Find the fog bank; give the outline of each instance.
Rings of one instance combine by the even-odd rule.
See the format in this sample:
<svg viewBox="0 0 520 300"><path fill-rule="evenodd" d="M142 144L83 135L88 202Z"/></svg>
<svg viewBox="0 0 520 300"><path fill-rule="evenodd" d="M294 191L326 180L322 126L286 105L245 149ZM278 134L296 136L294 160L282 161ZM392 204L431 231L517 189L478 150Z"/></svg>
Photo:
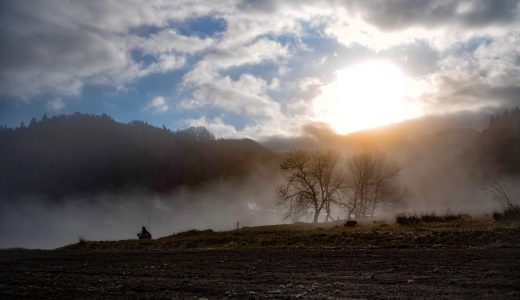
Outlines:
<svg viewBox="0 0 520 300"><path fill-rule="evenodd" d="M276 180L267 181L257 177L239 185L228 183L217 183L194 190L182 189L168 195L149 194L145 193L110 194L88 197L72 197L58 203L51 204L39 198L25 198L18 201L0 202L0 248L20 247L50 249L77 242L80 236L88 240L107 240L134 239L142 226L146 226L155 238L191 229L230 230L236 228L236 221L242 226L252 226L282 223L282 212L274 208Z"/></svg>

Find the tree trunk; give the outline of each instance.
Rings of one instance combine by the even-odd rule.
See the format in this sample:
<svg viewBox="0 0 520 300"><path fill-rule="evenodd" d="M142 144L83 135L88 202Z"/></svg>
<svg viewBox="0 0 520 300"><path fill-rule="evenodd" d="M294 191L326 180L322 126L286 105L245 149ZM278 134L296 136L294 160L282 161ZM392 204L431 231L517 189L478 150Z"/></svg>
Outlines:
<svg viewBox="0 0 520 300"><path fill-rule="evenodd" d="M376 203L377 205L376 200L374 200L373 205L372 207L370 216L373 217L375 211L376 205Z"/></svg>
<svg viewBox="0 0 520 300"><path fill-rule="evenodd" d="M315 207L314 212L313 223L317 223L319 214L321 210L322 207L320 207L319 208L318 203L315 199L314 202L314 209Z"/></svg>
<svg viewBox="0 0 520 300"><path fill-rule="evenodd" d="M331 220L332 218L330 216L330 204L327 204L326 209L325 207L326 211L326 221L324 222L328 222L330 217Z"/></svg>

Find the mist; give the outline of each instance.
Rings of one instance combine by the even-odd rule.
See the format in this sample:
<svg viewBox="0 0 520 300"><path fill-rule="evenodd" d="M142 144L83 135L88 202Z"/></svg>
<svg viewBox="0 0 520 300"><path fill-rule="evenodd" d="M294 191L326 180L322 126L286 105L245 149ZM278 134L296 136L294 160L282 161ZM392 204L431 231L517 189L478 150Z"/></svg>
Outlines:
<svg viewBox="0 0 520 300"><path fill-rule="evenodd" d="M337 134L326 124L313 123L306 126L300 135L293 137L273 137L262 142L265 146L281 151L297 148L328 149L338 151L345 157L366 151L377 150L385 153L400 166L399 184L407 189L407 195L404 205L394 211L378 211L379 217L390 218L399 213L434 213L438 214L459 213L475 215L488 214L499 209L493 198L484 188L496 181L503 183L508 186L513 197L518 194L517 187L520 183L520 178L515 172L507 174L500 169L499 165L515 164L515 160L499 162L495 160L509 145L499 140L494 140L498 133L484 134L490 123L490 116L500 116L496 109L462 112L454 114L433 115L386 126L343 135ZM486 148L487 143L495 146Z"/></svg>
<svg viewBox="0 0 520 300"><path fill-rule="evenodd" d="M0 248L11 248L16 247L50 249L78 242L79 237L89 240L110 240L135 239L142 226L146 226L153 236L157 238L192 229L232 230L236 228L238 221L240 227L276 224L283 222L282 213L275 205L276 178L268 180L257 175L240 183L218 182L201 187L196 190L183 188L165 195L136 192L109 194L85 197L68 197L59 202L52 202L40 197L26 197L18 201L2 202L0 209Z"/></svg>
<svg viewBox="0 0 520 300"><path fill-rule="evenodd" d="M12 146L3 148L2 191L0 201L0 248L22 247L29 248L54 248L77 242L80 237L89 240L109 240L134 239L143 225L157 238L192 229L232 230L238 226L254 226L284 223L285 208L277 205L276 191L283 179L278 164L281 153L290 149L329 149L337 151L345 158L358 153L375 149L383 152L400 166L399 183L407 192L404 204L392 211L377 211L377 217L391 219L398 213L446 213L485 214L500 209L484 187L496 181L506 184L512 197L518 197L520 182L517 171L518 155L508 150L510 137L515 137L520 110L488 119L485 114L428 117L346 135L335 134L326 124L308 124L299 135L291 137L274 137L261 141L263 146L251 140L215 140L205 128L199 128L175 133L143 124L120 124L107 117L77 115L43 120L26 128L4 129L4 139ZM111 130L100 130L86 142L82 133L92 127L117 128L122 132L105 135ZM142 130L149 132L153 143L145 145L135 136ZM62 127L72 133L59 139ZM334 218L345 218L345 212L335 211ZM113 144L121 137L128 139L128 143ZM38 141L38 147L29 147L28 142ZM49 132L57 135L48 141ZM200 139L200 132L208 136ZM310 221L302 217L299 221Z"/></svg>

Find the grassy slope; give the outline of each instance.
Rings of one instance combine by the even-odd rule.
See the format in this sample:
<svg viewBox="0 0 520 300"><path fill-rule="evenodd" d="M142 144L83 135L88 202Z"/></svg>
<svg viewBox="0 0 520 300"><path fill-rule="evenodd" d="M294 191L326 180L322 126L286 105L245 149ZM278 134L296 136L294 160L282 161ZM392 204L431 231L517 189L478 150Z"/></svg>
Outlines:
<svg viewBox="0 0 520 300"><path fill-rule="evenodd" d="M404 248L425 247L429 248L446 247L520 247L520 223L497 223L487 217L482 217L442 223L427 223L409 226L394 224L369 223L347 228L342 223L300 224L264 226L245 228L231 231L215 232L210 230L200 231L188 231L148 241L131 240L113 241L86 241L60 248L64 250L119 250L128 249L143 250L166 249L208 249L212 248L229 249L289 248Z"/></svg>

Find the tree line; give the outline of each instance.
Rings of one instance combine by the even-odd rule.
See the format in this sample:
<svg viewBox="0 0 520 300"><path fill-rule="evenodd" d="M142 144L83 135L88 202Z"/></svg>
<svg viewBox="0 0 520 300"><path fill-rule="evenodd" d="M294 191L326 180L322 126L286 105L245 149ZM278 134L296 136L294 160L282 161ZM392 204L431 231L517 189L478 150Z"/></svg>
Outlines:
<svg viewBox="0 0 520 300"><path fill-rule="evenodd" d="M504 175L511 176L520 174L520 108L517 107L511 110L508 110L490 117L488 125L483 131L479 140L478 149L480 155L479 159L484 165L486 171L494 176L499 175Z"/></svg>
<svg viewBox="0 0 520 300"><path fill-rule="evenodd" d="M379 211L392 209L401 204L405 197L405 189L399 184L398 179L400 170L399 166L382 152L378 151L369 151L346 158L342 157L339 153L328 150L292 150L283 155L280 166L284 174L284 182L278 187L278 204L287 209L285 217L295 219L311 216L314 223L318 222L319 216L325 214L325 221L334 220L331 210L342 213L345 219L356 219L373 216Z"/></svg>
<svg viewBox="0 0 520 300"><path fill-rule="evenodd" d="M160 193L165 193L182 186L195 187L214 181L229 180L239 180L245 177L259 164L275 164L276 155L268 149L249 139L236 140L226 139L216 139L205 127L192 127L176 131L163 127L156 127L141 121L126 123L117 122L107 115L92 115L76 113L69 115L58 115L50 118L44 115L41 120L34 119L27 125L22 125L16 128L0 128L0 195L7 196L2 199L15 199L21 194L41 195L53 199L59 199L69 195L95 194L106 192L116 192L136 189Z"/></svg>

